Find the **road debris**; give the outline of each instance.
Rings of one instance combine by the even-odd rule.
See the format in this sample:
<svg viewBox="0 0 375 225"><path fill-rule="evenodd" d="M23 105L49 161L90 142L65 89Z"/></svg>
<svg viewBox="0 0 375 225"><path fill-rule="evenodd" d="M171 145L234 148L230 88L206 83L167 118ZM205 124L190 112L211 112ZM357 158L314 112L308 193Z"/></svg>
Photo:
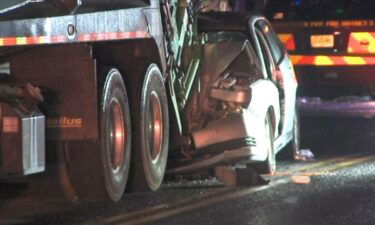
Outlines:
<svg viewBox="0 0 375 225"><path fill-rule="evenodd" d="M262 177L258 174L252 169L251 168L241 169L236 169L226 166L220 166L215 168L214 172L216 177L227 186L237 186L258 185L264 185L269 183L269 180Z"/></svg>
<svg viewBox="0 0 375 225"><path fill-rule="evenodd" d="M309 149L301 149L295 156L295 160L306 161L314 160L314 156L313 152Z"/></svg>
<svg viewBox="0 0 375 225"><path fill-rule="evenodd" d="M309 184L311 182L311 178L308 176L298 176L296 175L291 177L293 183L298 184Z"/></svg>

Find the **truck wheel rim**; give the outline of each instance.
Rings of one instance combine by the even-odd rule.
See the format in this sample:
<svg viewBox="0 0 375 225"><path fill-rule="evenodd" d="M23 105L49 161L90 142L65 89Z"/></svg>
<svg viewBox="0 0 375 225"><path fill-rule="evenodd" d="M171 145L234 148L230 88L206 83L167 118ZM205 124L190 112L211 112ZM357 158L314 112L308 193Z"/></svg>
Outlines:
<svg viewBox="0 0 375 225"><path fill-rule="evenodd" d="M111 107L110 136L110 153L112 168L115 172L116 171L120 170L123 163L125 151L126 130L125 130L123 113L122 110L121 106L117 100L113 99L111 103Z"/></svg>
<svg viewBox="0 0 375 225"><path fill-rule="evenodd" d="M159 159L162 148L163 130L163 123L162 112L161 103L158 95L154 90L151 94L150 103L150 108L149 113L150 117L148 125L149 149L151 156L152 162L155 163Z"/></svg>

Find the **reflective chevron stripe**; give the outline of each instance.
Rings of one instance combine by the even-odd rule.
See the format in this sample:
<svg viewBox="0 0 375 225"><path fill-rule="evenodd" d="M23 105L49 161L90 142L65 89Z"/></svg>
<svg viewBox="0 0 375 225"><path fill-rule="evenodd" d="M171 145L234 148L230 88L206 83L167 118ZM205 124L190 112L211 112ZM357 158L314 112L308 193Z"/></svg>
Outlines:
<svg viewBox="0 0 375 225"><path fill-rule="evenodd" d="M348 52L351 53L375 53L375 32L351 32L350 35L348 45Z"/></svg>
<svg viewBox="0 0 375 225"><path fill-rule="evenodd" d="M358 56L336 56L316 55L291 55L291 58L294 65L306 65L327 66L345 66L366 65L375 65L375 56L360 57Z"/></svg>

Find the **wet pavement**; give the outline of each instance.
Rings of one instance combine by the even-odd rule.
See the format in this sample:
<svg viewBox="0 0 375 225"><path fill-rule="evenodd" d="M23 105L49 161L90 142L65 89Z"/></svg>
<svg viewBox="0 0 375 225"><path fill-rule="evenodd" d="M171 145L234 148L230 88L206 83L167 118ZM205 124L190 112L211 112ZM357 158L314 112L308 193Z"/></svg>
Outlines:
<svg viewBox="0 0 375 225"><path fill-rule="evenodd" d="M369 96L346 96L330 100L323 100L317 97L300 97L297 102L300 112L308 114L310 116L317 116L321 115L332 116L352 117L375 118L375 101Z"/></svg>
<svg viewBox="0 0 375 225"><path fill-rule="evenodd" d="M171 178L164 184L162 189L156 192L142 193L128 193L119 203L113 204L95 203L87 204L66 202L52 197L45 198L43 194L36 194L25 184L21 182L8 184L0 184L0 224L161 224L201 225L212 224L245 224L264 225L309 224L330 225L375 224L375 137L375 120L358 118L316 117L302 118L302 138L303 148L309 148L314 152L316 160L307 162L293 162L285 157L279 156L277 173L266 178L271 180L270 185L234 187L227 187L215 179L205 174L199 174L190 176Z"/></svg>

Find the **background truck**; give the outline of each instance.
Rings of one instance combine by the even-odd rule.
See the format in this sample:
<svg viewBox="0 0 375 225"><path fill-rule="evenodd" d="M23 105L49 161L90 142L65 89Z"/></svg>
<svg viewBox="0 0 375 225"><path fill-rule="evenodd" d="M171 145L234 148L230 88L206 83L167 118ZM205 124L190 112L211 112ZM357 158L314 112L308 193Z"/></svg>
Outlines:
<svg viewBox="0 0 375 225"><path fill-rule="evenodd" d="M320 1L298 0L287 0L283 1L271 0L268 3L266 13L291 55L300 85L299 93L301 109L305 111L336 115L338 113L346 115L373 115L372 111L375 90L374 81L375 56L374 46L375 42L374 17L373 12L375 5L373 1L367 0L345 0L341 1L335 0Z"/></svg>
<svg viewBox="0 0 375 225"><path fill-rule="evenodd" d="M247 37L247 17L235 14L229 23L222 14L204 14L204 1L165 0L39 0L3 0L0 4L0 141L1 161L0 172L3 177L14 176L26 176L42 172L56 171L45 179L58 178L67 197L88 200L100 199L118 201L122 196L126 187L134 191L155 190L160 187L169 161L168 173L185 173L226 165L234 166L239 162L245 167L249 162L258 161L266 168L274 165L273 138L292 131L282 130L280 124L280 106L278 89L261 68L257 55ZM278 147L283 147L289 141L290 137L279 141Z"/></svg>

